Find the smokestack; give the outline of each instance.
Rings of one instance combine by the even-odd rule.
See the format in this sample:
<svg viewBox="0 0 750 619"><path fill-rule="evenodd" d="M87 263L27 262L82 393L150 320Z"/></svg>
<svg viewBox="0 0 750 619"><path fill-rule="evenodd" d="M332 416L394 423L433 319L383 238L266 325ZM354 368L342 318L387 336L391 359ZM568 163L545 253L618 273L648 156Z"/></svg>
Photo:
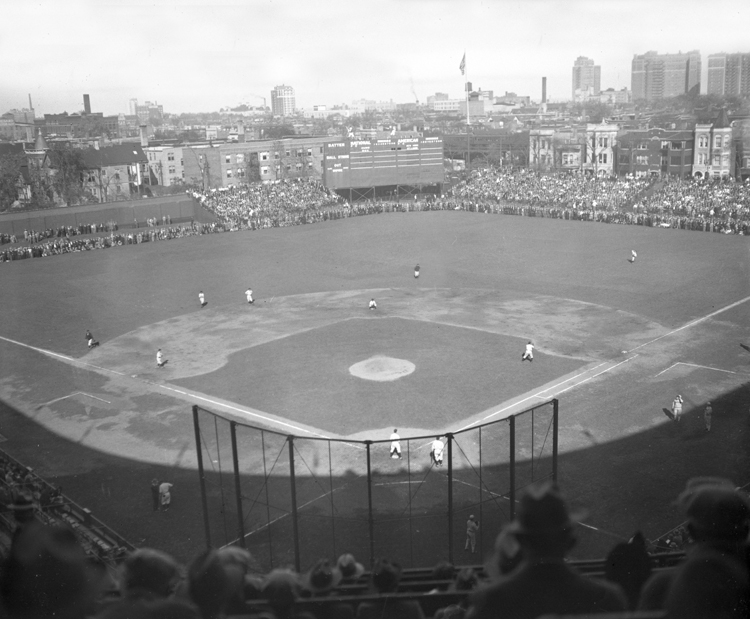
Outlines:
<svg viewBox="0 0 750 619"><path fill-rule="evenodd" d="M29 102L29 109L33 111L33 108L32 101L30 93L28 94Z"/></svg>
<svg viewBox="0 0 750 619"><path fill-rule="evenodd" d="M147 126L148 125L142 124L140 126L140 138L141 146L143 147L147 147L149 143L148 142L148 138L146 134L146 130Z"/></svg>
<svg viewBox="0 0 750 619"><path fill-rule="evenodd" d="M84 94L83 96L84 106L84 111L86 114L90 114L91 112L90 99L88 94Z"/></svg>
<svg viewBox="0 0 750 619"><path fill-rule="evenodd" d="M542 102L543 104L547 102L547 85L546 81L547 79L546 77L542 77Z"/></svg>

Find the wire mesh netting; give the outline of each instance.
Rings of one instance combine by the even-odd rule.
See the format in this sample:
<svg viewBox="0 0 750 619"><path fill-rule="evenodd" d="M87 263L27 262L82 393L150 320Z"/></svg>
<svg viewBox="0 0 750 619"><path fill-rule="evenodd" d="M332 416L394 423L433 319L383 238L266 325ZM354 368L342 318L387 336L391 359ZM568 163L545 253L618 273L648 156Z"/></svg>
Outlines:
<svg viewBox="0 0 750 619"><path fill-rule="evenodd" d="M334 557L351 551L363 564L382 556L406 566L426 566L444 559L461 562L481 562L482 549L490 548L501 527L512 519L515 494L532 482L556 477L556 399L510 417L444 435L400 438L397 451L390 440L352 441L292 436L231 420L197 406L193 408L208 546L218 547L231 544L245 545L265 570L284 565L306 570L321 557ZM471 515L481 525L474 536L467 535L467 521ZM442 454L434 458L435 446Z"/></svg>

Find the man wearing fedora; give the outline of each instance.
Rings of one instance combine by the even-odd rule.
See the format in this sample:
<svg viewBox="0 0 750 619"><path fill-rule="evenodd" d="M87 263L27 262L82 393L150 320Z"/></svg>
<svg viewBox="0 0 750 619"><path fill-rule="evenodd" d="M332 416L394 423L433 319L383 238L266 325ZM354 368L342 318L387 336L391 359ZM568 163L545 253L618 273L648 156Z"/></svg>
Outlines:
<svg viewBox="0 0 750 619"><path fill-rule="evenodd" d="M676 500L687 520L687 529L692 542L687 551L686 560L674 569L654 574L641 591L639 610L667 609L668 615L687 619L707 617L737 618L750 616L750 585L748 535L750 531L750 501L727 479L699 476L688 481L686 488Z"/></svg>
<svg viewBox="0 0 750 619"><path fill-rule="evenodd" d="M479 590L472 597L467 619L486 619L500 617L504 619L531 619L547 614L581 614L626 611L627 603L623 591L616 585L602 581L595 581L580 574L565 562L565 557L576 542L574 531L577 522L584 514L570 513L556 486L549 482L531 485L520 499L517 518L507 527L521 546L523 558L519 566L509 574Z"/></svg>

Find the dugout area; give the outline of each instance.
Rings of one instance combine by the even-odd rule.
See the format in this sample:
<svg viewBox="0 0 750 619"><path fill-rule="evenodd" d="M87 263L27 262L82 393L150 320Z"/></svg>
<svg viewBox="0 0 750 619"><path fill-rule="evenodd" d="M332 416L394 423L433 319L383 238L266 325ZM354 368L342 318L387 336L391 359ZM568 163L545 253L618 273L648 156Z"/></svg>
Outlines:
<svg viewBox="0 0 750 619"><path fill-rule="evenodd" d="M471 555L464 550L466 521L472 514L479 519L478 547L483 547L483 539L492 540L514 516L517 495L535 481L557 479L558 400L552 399L507 418L447 433L442 438L445 445L443 463L438 467L429 456L433 436L401 437L402 459L389 457L390 440L368 441L298 437L242 423L198 406L192 408L206 547L235 544L248 548L265 570L293 564L297 570L307 570L320 556L335 556L349 551L366 564L383 555L406 566L432 565L440 560L468 561Z"/></svg>

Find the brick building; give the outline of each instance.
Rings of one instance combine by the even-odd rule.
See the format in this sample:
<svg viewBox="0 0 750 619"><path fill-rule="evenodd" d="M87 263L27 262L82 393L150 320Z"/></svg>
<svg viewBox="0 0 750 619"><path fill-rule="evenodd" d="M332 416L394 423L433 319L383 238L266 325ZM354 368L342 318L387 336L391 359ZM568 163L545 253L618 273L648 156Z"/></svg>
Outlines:
<svg viewBox="0 0 750 619"><path fill-rule="evenodd" d="M657 128L652 129L623 131L617 136L616 159L616 174L621 175L632 175L636 177L642 177L654 175L668 175L684 178L692 175L694 136L691 130L676 131Z"/></svg>

